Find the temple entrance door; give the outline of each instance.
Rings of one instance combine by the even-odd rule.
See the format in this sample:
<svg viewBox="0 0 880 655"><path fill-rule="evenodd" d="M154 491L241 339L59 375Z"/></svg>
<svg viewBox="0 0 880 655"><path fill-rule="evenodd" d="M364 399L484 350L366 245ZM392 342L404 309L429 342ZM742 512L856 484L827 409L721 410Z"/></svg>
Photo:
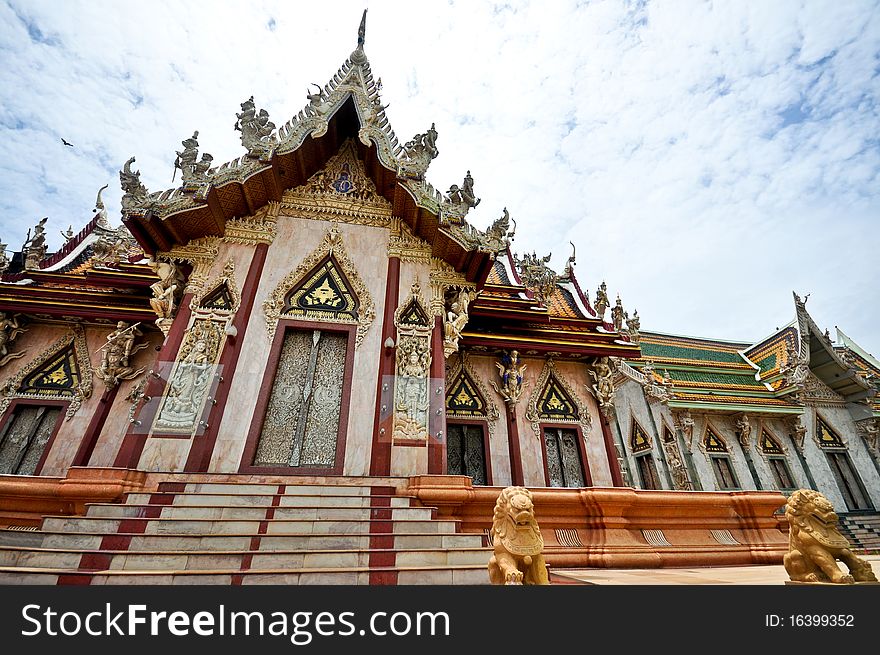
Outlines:
<svg viewBox="0 0 880 655"><path fill-rule="evenodd" d="M873 509L861 482L853 468L845 451L825 451L831 469L849 511L869 510Z"/></svg>
<svg viewBox="0 0 880 655"><path fill-rule="evenodd" d="M335 467L337 458L336 446L339 433L348 337L344 334L316 329L288 329L285 334L276 373L253 464L257 467L285 467L310 469Z"/></svg>
<svg viewBox="0 0 880 655"><path fill-rule="evenodd" d="M0 432L0 474L34 475L46 447L61 414L61 407L43 406L19 405Z"/></svg>
<svg viewBox="0 0 880 655"><path fill-rule="evenodd" d="M544 428L544 435L549 483L553 487L585 487L585 480L580 458L578 442L578 432L572 429L552 428Z"/></svg>

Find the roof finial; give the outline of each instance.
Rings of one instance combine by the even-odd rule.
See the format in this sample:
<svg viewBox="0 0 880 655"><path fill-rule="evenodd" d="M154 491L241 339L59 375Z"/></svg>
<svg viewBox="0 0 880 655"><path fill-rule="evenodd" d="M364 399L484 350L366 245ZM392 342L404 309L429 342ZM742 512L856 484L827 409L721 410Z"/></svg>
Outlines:
<svg viewBox="0 0 880 655"><path fill-rule="evenodd" d="M358 41L357 43L358 47L363 47L365 40L365 28L367 9L365 9L362 17L358 31Z"/></svg>

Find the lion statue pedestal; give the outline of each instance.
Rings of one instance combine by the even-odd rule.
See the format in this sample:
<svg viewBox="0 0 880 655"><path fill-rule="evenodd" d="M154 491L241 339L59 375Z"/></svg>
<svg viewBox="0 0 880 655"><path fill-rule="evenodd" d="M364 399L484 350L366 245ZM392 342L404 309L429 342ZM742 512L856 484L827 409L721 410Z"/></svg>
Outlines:
<svg viewBox="0 0 880 655"><path fill-rule="evenodd" d="M531 491L523 487L511 486L502 491L496 503L490 535L494 549L494 553L488 564L490 582L494 585L550 585L544 559L542 555L544 544L534 513Z"/></svg>
<svg viewBox="0 0 880 655"><path fill-rule="evenodd" d="M849 543L837 528L838 517L829 501L818 491L802 489L792 493L787 502L785 513L790 525L790 552L783 557L784 566L793 583L827 583L850 584L857 582L878 582L870 564L858 557L850 550ZM844 573L835 560L843 561L849 569L849 574Z"/></svg>

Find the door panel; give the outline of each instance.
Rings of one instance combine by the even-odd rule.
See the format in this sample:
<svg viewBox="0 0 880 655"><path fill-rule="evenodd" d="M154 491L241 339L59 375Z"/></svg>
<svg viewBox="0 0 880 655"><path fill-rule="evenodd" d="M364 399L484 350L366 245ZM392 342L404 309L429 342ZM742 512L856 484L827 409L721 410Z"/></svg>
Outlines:
<svg viewBox="0 0 880 655"><path fill-rule="evenodd" d="M578 443L578 434L576 430L557 428L545 428L544 433L545 445L550 486L555 487L584 487L585 481Z"/></svg>

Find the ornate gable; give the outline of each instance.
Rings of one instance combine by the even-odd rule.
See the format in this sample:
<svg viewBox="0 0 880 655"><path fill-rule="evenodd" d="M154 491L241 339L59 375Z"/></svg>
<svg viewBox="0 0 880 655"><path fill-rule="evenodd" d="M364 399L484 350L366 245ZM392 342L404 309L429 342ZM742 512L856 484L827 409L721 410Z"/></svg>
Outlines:
<svg viewBox="0 0 880 655"><path fill-rule="evenodd" d="M375 317L374 303L365 285L347 254L337 224L333 223L321 243L297 268L282 279L264 304L268 336L273 339L278 321L282 318L306 318L313 321L340 323L353 323L358 325L355 347L359 347Z"/></svg>
<svg viewBox="0 0 880 655"><path fill-rule="evenodd" d="M774 436L770 434L766 428L762 426L759 446L762 453L766 455L784 455L785 453L781 443Z"/></svg>
<svg viewBox="0 0 880 655"><path fill-rule="evenodd" d="M536 436L540 437L540 422L569 423L580 424L585 438L589 435L591 424L590 414L587 408L564 378L559 373L552 358L546 360L544 368L529 402L526 417L531 423Z"/></svg>
<svg viewBox="0 0 880 655"><path fill-rule="evenodd" d="M62 337L27 365L6 383L0 391L4 397L0 401L0 413L4 412L14 398L47 399L66 400L70 401L65 418L70 419L80 406L83 400L90 397L92 390L92 369L83 328L76 324L70 333Z"/></svg>

